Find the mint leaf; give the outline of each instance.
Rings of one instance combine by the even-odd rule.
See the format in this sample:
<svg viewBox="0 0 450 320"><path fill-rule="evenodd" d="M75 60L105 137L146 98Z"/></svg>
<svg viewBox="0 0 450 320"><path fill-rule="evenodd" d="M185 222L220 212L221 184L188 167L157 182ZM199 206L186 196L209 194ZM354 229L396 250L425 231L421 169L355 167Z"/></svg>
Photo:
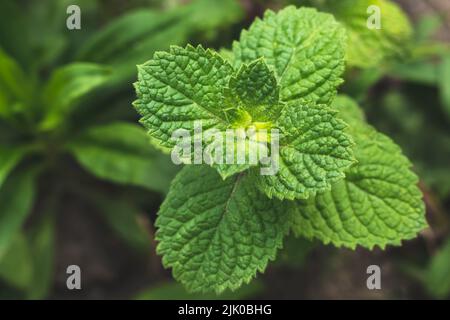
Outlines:
<svg viewBox="0 0 450 320"><path fill-rule="evenodd" d="M411 37L412 29L407 17L398 6L397 4L387 0L363 0L359 1L347 0L333 1L327 0L325 8L334 14L337 20L343 23L347 30L348 36L348 43L346 57L348 65L367 68L375 66L383 62L383 60L404 55L406 46ZM368 8L374 5L380 9L380 28L368 28L367 24L370 16L368 12Z"/></svg>
<svg viewBox="0 0 450 320"><path fill-rule="evenodd" d="M233 50L237 67L243 63L249 63L263 56L268 65L273 68L281 89L280 93L282 101L307 101L319 104L329 104L335 95L337 86L342 82L341 76L344 70L344 56L345 30L335 20L332 15L317 12L315 9L305 8L298 9L290 5L277 13L269 10L265 12L263 20L256 19L248 30L242 32L239 42L233 43Z"/></svg>
<svg viewBox="0 0 450 320"><path fill-rule="evenodd" d="M138 99L134 104L151 136L165 147L173 147L176 143L170 139L177 128L188 130L190 137L194 137L194 124L201 119L203 131L213 128L222 133L222 141L226 141L225 130L232 128L247 128L251 126L267 128L277 128L277 121L284 107L284 101L295 101L298 106L289 110L295 113L301 111L301 104L318 102L329 103L336 93L336 88L341 82L340 76L343 72L344 50L342 46L344 31L331 15L319 13L312 9L297 9L289 7L276 14L269 11L265 16L264 22L257 20L248 31L242 34L241 43L235 43L233 51L238 70L235 74L230 64L214 52L198 47L187 46L186 48L172 47L169 53L161 52L155 54L154 59L139 67L139 77L136 87ZM294 189L289 195L276 195L288 199L308 197L309 192L329 187L327 180L342 178L342 169L351 164L351 156L344 151L343 160L335 165L321 163L313 170L317 171L319 184L309 186L293 186L301 168L292 177L288 177L287 188ZM214 166L224 178L245 170L253 165L241 165L215 164ZM264 41L258 38L271 34L276 38ZM349 143L344 139L339 141L344 149L349 148ZM254 47L261 42L274 47ZM211 146L213 142L202 140L203 145ZM247 150L261 146L261 143L249 146ZM287 132L291 129L285 126L284 135L293 135ZM290 157L291 153L285 148L285 156ZM192 163L192 156L184 162ZM296 34L291 33L291 29L296 30ZM326 175L323 168L330 172Z"/></svg>
<svg viewBox="0 0 450 320"><path fill-rule="evenodd" d="M332 183L345 177L343 171L351 165L354 161L352 150L353 141L344 131L346 124L336 117L337 112L322 105L299 105L290 102L285 108L282 115L278 121L277 125L281 130L279 164L279 171L274 175L260 175L256 169L252 172L259 188L270 198L274 196L280 199L305 199L319 191L329 190Z"/></svg>
<svg viewBox="0 0 450 320"><path fill-rule="evenodd" d="M339 117L352 127L354 126L359 127L365 122L365 116L362 110L354 100L348 96L340 94L341 95L337 95L332 104L332 107L337 110L339 110Z"/></svg>
<svg viewBox="0 0 450 320"><path fill-rule="evenodd" d="M67 146L84 168L96 176L100 178L123 184L140 186L148 188L155 191L166 192L168 188L171 178L175 175L176 167L170 163L170 159L166 156L161 154L152 148L144 131L141 127L133 124L117 122L90 128L77 137Z"/></svg>
<svg viewBox="0 0 450 320"><path fill-rule="evenodd" d="M263 60L259 59L247 65L242 65L236 75L230 78L228 94L230 100L228 103L244 110L248 113L252 121L264 122L274 120L278 118L283 106L279 101L279 88L274 73L271 71Z"/></svg>
<svg viewBox="0 0 450 320"><path fill-rule="evenodd" d="M178 129L186 129L193 133L195 120L201 120L204 131L212 127L222 130L226 129L231 123L227 113L223 108L225 104L223 90L228 84L229 77L233 72L231 65L213 51L203 49L200 45L196 48L189 45L185 48L172 46L169 52L156 52L153 59L138 67L138 81L135 85L138 97L134 105L142 117L141 121L148 130L150 135L163 146L173 147L174 143L171 138L174 131Z"/></svg>
<svg viewBox="0 0 450 320"><path fill-rule="evenodd" d="M169 148L174 147L178 141L171 136L179 129L188 130L192 145L190 157L184 161L195 162L194 140L197 135L196 130L196 124L200 123L204 133L209 129L215 129L222 138L223 150L227 140L226 129L235 128L245 128L254 122L249 112L253 113L256 106L248 105L249 101L244 99L245 90L238 92L236 81L245 81L242 74L231 80L233 72L232 66L216 53L210 50L206 50L199 46L195 48L189 45L185 48L172 46L169 52L156 52L154 58L138 68L139 79L135 85L138 96L138 100L133 103L142 117L141 121L148 130L153 142L161 146ZM216 164L214 166L224 178L249 168L248 164ZM215 140L213 136L209 138L202 134L199 139L204 147L213 146ZM256 147L252 142L246 139L246 150ZM270 75L268 70L260 62L258 66ZM229 96L237 93L237 96Z"/></svg>
<svg viewBox="0 0 450 320"><path fill-rule="evenodd" d="M167 150L178 145L171 138L178 128L188 131L187 145L195 149L196 123L201 122L204 130L215 129L221 139L227 135L230 129L278 129L279 135L274 131L264 138L257 136L257 143L268 142L273 172L261 171L263 165L229 165L211 164L216 170L207 166L186 166L175 178L156 220L158 245L157 252L163 256L163 266L173 268L173 276L193 292L215 291L219 293L227 289L236 289L266 267L268 261L274 257L288 228L292 228L295 234L353 248L359 245L371 248L375 246L385 247L413 237L426 225L423 205L415 174L410 169L410 163L393 142L364 123L364 114L349 97L335 95L344 69L345 30L331 15L320 13L313 9L299 9L289 7L277 13L267 11L263 20L257 19L233 46L233 52L225 51L226 60L213 51L189 45L185 48L172 47L169 52L157 52L153 59L138 67L139 76L136 88L138 99L134 104L154 144ZM201 136L202 150L216 142ZM193 154L189 147L186 163L191 163ZM259 145L246 141L250 149Z"/></svg>
<svg viewBox="0 0 450 320"><path fill-rule="evenodd" d="M356 143L355 154L358 163L346 171L346 179L338 182L333 185L330 191L323 192L305 201L297 201L297 214L293 216L293 224L292 228L295 234L304 236L309 239L316 238L326 243L353 248L358 245L371 249L375 246L383 248L387 245L400 245L401 241L416 237L418 232L427 226L425 219L421 192L417 186L418 180L417 176L410 170L411 164L406 157L402 155L400 148L391 140L367 125L362 124L352 127L351 131Z"/></svg>
<svg viewBox="0 0 450 320"><path fill-rule="evenodd" d="M254 188L252 181L244 174L240 174L223 181L214 169L204 166L186 166L173 181L171 190L162 205L156 223L158 230L156 237L159 242L158 253L163 255L163 262L166 267L172 267L174 277L183 283L191 291L215 291L219 293L228 288L236 289L243 283L248 283L258 271L263 272L269 260L274 259L277 249L281 246L283 238L289 227L289 206L275 200L270 200Z"/></svg>

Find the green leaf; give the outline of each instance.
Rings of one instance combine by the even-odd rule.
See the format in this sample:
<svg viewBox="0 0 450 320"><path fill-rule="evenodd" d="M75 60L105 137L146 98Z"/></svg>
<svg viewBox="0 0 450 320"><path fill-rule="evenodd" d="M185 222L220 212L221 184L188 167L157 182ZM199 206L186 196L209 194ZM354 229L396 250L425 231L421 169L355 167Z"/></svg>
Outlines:
<svg viewBox="0 0 450 320"><path fill-rule="evenodd" d="M443 108L450 120L450 54L442 58L442 62L439 68L438 73L439 82L438 83L440 91L440 95Z"/></svg>
<svg viewBox="0 0 450 320"><path fill-rule="evenodd" d="M407 81L419 83L421 84L435 86L438 81L438 77L440 65L434 62L430 61L413 61L415 62L403 63L394 65L389 71L389 75L392 77L401 79Z"/></svg>
<svg viewBox="0 0 450 320"><path fill-rule="evenodd" d="M156 223L158 229L156 238L159 242L157 250L163 257L164 267L172 267L174 277L180 281L191 291L197 292L214 291L219 293L228 288L235 289L244 283L248 283L258 271L263 272L269 260L273 260L289 227L289 219L290 209L289 205L276 200L270 200L254 188L252 181L244 174L240 174L223 181L215 171L206 166L191 166L183 168L173 182L171 189L160 210Z"/></svg>
<svg viewBox="0 0 450 320"><path fill-rule="evenodd" d="M366 68L379 65L387 59L404 55L408 43L411 37L412 29L407 17L402 11L397 4L387 0L362 0L358 1L346 0L333 1L327 0L325 9L334 14L337 20L341 22L347 29L348 39L346 58L349 65ZM371 25L373 12L368 10L370 6L377 6L380 10L380 28L369 28L367 24Z"/></svg>
<svg viewBox="0 0 450 320"><path fill-rule="evenodd" d="M17 147L13 147L5 146L0 145L0 190L5 180L14 168L21 160L26 153L26 149Z"/></svg>
<svg viewBox="0 0 450 320"><path fill-rule="evenodd" d="M232 51L232 50L226 48L222 48L219 50L219 54L226 60L231 64L234 65L234 55Z"/></svg>
<svg viewBox="0 0 450 320"><path fill-rule="evenodd" d="M349 167L354 161L352 149L353 143L351 137L344 132L346 124L336 117L337 112L322 105L299 105L290 102L285 108L278 122L281 133L279 145L278 170L275 175L261 175L259 170L252 169L252 173L255 178L258 187L270 198L274 196L280 199L305 199L319 191L329 190L332 183L345 177L343 171Z"/></svg>
<svg viewBox="0 0 450 320"><path fill-rule="evenodd" d="M373 95L366 105L371 112L371 121L381 130L390 136L401 146L405 153L413 160L415 169L426 186L442 199L446 199L450 194L450 172L447 159L450 159L450 139L448 118L442 111L438 93L434 87L403 83L400 88L391 88L383 95ZM424 106L432 106L425 109ZM434 149L437 153L431 153Z"/></svg>
<svg viewBox="0 0 450 320"><path fill-rule="evenodd" d="M201 121L203 131L214 127L224 136L226 128L245 128L250 125L262 122L268 127L272 125L270 120L276 123L272 126L280 128L284 137L280 142L281 159L285 161L281 165L280 175L260 177L262 189L270 196L274 195L282 199L306 198L310 192L328 188L330 182L343 178L342 170L352 164L351 141L343 132L344 124L335 118L335 113L324 106L308 106L292 101L286 108L284 115L276 122L282 106L278 101L278 87L272 73L261 60L242 66L238 73L232 76L233 70L230 65L214 52L198 47L189 46L185 48L172 47L170 52L157 52L154 58L139 68L139 80L136 85L138 100L133 104L143 117L141 121L149 130L149 134L164 146L171 147L175 143L171 136L178 128L188 130L192 145L194 142L196 121ZM215 165L224 179L225 178L251 167L247 165ZM246 140L246 151L265 144L260 142L253 143ZM212 144L202 136L205 145ZM222 138L224 145L227 140ZM263 83L266 87L260 88Z"/></svg>
<svg viewBox="0 0 450 320"><path fill-rule="evenodd" d="M196 151L194 144L196 140L200 140L205 148L214 144L214 139L198 132L197 128L200 123L203 134L210 129L217 130L221 137L224 146L226 142L226 129L240 127L244 128L253 121L251 116L244 110L230 100L225 93L225 89L228 85L233 71L232 66L216 53L210 50L206 50L199 46L195 48L189 45L185 48L172 46L169 52L156 52L153 59L138 67L139 75L138 81L135 85L138 98L133 104L142 117L141 121L148 130L153 142L160 146L170 148L177 145L177 139L173 139L172 135L178 130L183 129L189 133L191 148L190 158L183 160L196 163ZM235 165L217 164L215 166L224 178L246 169L250 166L235 164ZM247 150L255 146L247 139Z"/></svg>
<svg viewBox="0 0 450 320"><path fill-rule="evenodd" d="M242 32L239 42L233 43L233 50L237 67L243 63L249 63L263 56L267 63L274 71L281 89L280 93L282 101L307 101L319 104L329 104L335 95L337 86L342 83L341 76L344 70L344 56L345 30L335 20L332 15L318 12L314 9L306 8L295 9L292 5L276 13L269 10L265 12L263 20L256 19L248 30Z"/></svg>
<svg viewBox="0 0 450 320"><path fill-rule="evenodd" d="M8 177L3 186L0 192L0 259L3 256L13 240L14 236L18 233L31 210L35 195L34 184L35 171L31 170L26 170Z"/></svg>
<svg viewBox="0 0 450 320"><path fill-rule="evenodd" d="M434 297L441 298L445 298L449 296L450 292L450 240L447 240L443 246L435 255L432 259L428 267L425 272L425 284L427 289Z"/></svg>
<svg viewBox="0 0 450 320"><path fill-rule="evenodd" d="M144 130L139 126L133 124L117 122L105 125L93 127L88 129L68 145L69 149L74 155L83 167L97 177L122 184L140 186L148 188L155 191L167 192L170 181L177 170L175 166L170 163L170 159L166 156L161 154L151 146Z"/></svg>
<svg viewBox="0 0 450 320"><path fill-rule="evenodd" d="M28 100L30 95L31 87L27 78L18 63L11 57L0 47L0 117L4 118L8 118L19 108L18 104L22 104Z"/></svg>
<svg viewBox="0 0 450 320"><path fill-rule="evenodd" d="M247 65L243 64L235 76L230 77L229 87L226 94L230 100L228 103L238 108L246 111L250 116L252 121L263 122L269 122L278 118L281 112L283 106L279 101L279 88L274 73L270 71L264 60L259 59Z"/></svg>
<svg viewBox="0 0 450 320"><path fill-rule="evenodd" d="M0 95L9 94L17 98L23 97L24 93L26 90L27 79L24 73L21 68L15 60L11 57L0 47Z"/></svg>
<svg viewBox="0 0 450 320"><path fill-rule="evenodd" d="M56 126L69 114L71 110L81 98L106 83L111 74L111 69L100 65L89 63L72 63L56 70L46 85L43 90L43 101L46 107L47 113L41 125L43 129L50 129Z"/></svg>
<svg viewBox="0 0 450 320"><path fill-rule="evenodd" d="M53 215L50 215L43 218L29 235L29 243L33 265L33 272L31 284L28 289L27 294L27 299L41 299L46 298L53 283L55 250L55 219Z"/></svg>
<svg viewBox="0 0 450 320"><path fill-rule="evenodd" d="M400 245L401 241L411 239L417 236L418 232L427 227L422 199L422 194L417 185L419 178L410 170L411 164L407 158L403 156L399 147L387 137L377 132L367 125L361 123L358 128L356 124L351 127L352 135L356 141L355 156L358 163L346 171L346 179L335 183L331 189L307 200L297 202L297 213L294 217L292 227L295 234L303 236L309 239L316 238L327 244L331 243L337 246L345 246L353 249L358 245L371 249L376 245L383 249L387 245Z"/></svg>
<svg viewBox="0 0 450 320"><path fill-rule="evenodd" d="M363 111L353 99L348 96L342 94L335 97L337 98L333 101L332 106L334 109L339 111L339 117L351 126L356 125L354 126L359 126L365 122L365 116Z"/></svg>
<svg viewBox="0 0 450 320"><path fill-rule="evenodd" d="M290 235L284 241L284 246L282 250L280 250L279 256L274 264L277 267L287 267L298 270L307 265L309 256L314 249L318 244L318 242L313 242L309 241L304 238L300 238Z"/></svg>
<svg viewBox="0 0 450 320"><path fill-rule="evenodd" d="M138 81L135 85L139 99L133 104L142 117L141 121L149 131L150 135L162 145L168 147L173 147L174 143L171 138L174 131L178 129L187 129L193 134L195 121L202 121L203 131L213 127L219 130L224 130L232 124L224 108L225 100L222 89L228 85L228 80L233 72L232 66L216 53L210 50L204 50L200 45L196 48L189 45L185 48L172 46L169 52L156 52L153 59L138 67Z"/></svg>
<svg viewBox="0 0 450 320"><path fill-rule="evenodd" d="M30 287L33 273L33 262L31 256L29 245L26 238L23 233L20 232L15 234L10 244L3 257L0 258L0 277L7 281L11 285L18 289L25 290Z"/></svg>

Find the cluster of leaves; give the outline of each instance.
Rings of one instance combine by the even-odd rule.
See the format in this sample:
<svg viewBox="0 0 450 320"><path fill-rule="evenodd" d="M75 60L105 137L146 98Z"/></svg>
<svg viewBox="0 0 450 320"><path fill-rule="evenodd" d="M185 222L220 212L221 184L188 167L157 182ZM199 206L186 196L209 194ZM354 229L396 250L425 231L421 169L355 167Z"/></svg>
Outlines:
<svg viewBox="0 0 450 320"><path fill-rule="evenodd" d="M431 227L439 242L444 244L434 253L416 253L417 257L429 257L425 267L407 267L414 269L414 278L419 280L433 297L444 298L450 295L450 281L449 274L450 266L448 238L448 229L450 217L449 199L450 193L450 170L448 166L450 155L450 120L449 116L450 104L449 86L450 82L450 48L448 44L436 39L436 33L446 28L445 18L440 11L422 16L412 29L403 13L394 3L383 0L345 1L317 1L311 0L310 4L334 13L337 19L355 32L352 36L359 41L348 41L348 51L361 53L359 62L351 58L352 54L347 55L348 66L358 67L346 73L343 91L356 98L367 111L370 122L397 142L412 161L426 191L430 209ZM363 12L371 5L375 5L381 8L382 28L378 31L371 31L355 26L363 26L367 19ZM417 262L408 260L403 263L410 266Z"/></svg>
<svg viewBox="0 0 450 320"><path fill-rule="evenodd" d="M67 176L72 169L69 158L75 159L93 177L110 181L121 186L136 186L164 194L172 177L177 170L164 155L151 148L144 128L127 121L136 117L127 107L134 94L128 84L138 63L142 63L148 54L174 43L181 44L196 37L211 39L217 29L239 20L242 11L235 0L229 0L214 4L209 1L199 0L164 11L155 8L137 9L111 21L97 32L98 19L103 7L95 1L23 1L3 0L0 4L0 277L11 286L24 292L26 297L35 298L45 297L53 274L53 257L56 213L59 199L64 190L86 191L84 196L105 214L106 221L132 244L149 246L148 236L137 222L137 215L140 211L131 200L120 197L111 200L99 190L92 190L77 178L81 173ZM82 7L82 31L69 31L66 27L66 9L71 3ZM40 213L30 228L25 228L24 224L35 206L40 208Z"/></svg>
<svg viewBox="0 0 450 320"><path fill-rule="evenodd" d="M163 264L173 269L174 276L192 291L222 291L228 288L236 289L264 270L269 260L273 260L287 233L351 248L359 245L371 249L375 246L400 245L401 241L415 237L426 225L422 195L417 185L418 177L410 170L411 164L394 142L366 123L360 109L350 97L335 94L342 81L346 57L350 65L354 58L355 42L350 39L346 47L348 30L331 15L311 9L290 6L276 13L269 10L242 33L239 41L233 44L233 49L222 56L212 50L189 46L183 48L174 46L167 52L156 52L153 59L138 67L139 76L136 88L138 99L134 104L155 145L167 150L177 142L170 138L176 129L182 128L194 132L194 121L202 121L203 127L216 129L221 133L230 128L246 128L263 124L265 128L277 128L280 132L279 171L273 176L261 176L257 167L230 165L213 166L201 165L187 165L177 174L161 207L157 221L158 252L163 255ZM391 37L374 36L368 47L378 42L389 53L391 45L397 47Z"/></svg>
<svg viewBox="0 0 450 320"><path fill-rule="evenodd" d="M369 120L380 130L393 138L413 161L415 170L419 173L429 201L432 230L438 239L448 233L449 210L448 206L450 173L448 166L450 139L448 108L450 104L448 87L450 76L448 65L450 49L447 44L435 39L436 32L444 26L440 12L422 17L416 24L414 29L406 25L403 16L396 19L398 23L390 21L388 25L382 17L382 29L378 33L385 33L395 43L403 42L403 46L390 53L379 49L376 44L361 51L372 51L369 57L378 57L380 52L384 52L382 62L378 59L365 59L370 64L358 66L366 69L350 70L346 75L346 81L343 91L355 97L367 111ZM450 293L450 287L448 250L448 240L444 239L442 248L431 254L425 268L416 267L412 273L424 286L432 297L446 298ZM344 20L337 14L337 18L346 25L363 23L363 10L358 19L356 14L353 19ZM377 5L382 8L395 5L386 1L364 1L368 5ZM311 1L325 9L327 1ZM382 15L394 16L389 9L382 10ZM409 260L403 263L408 266L417 263ZM335 5L345 4L347 1L335 1ZM365 37L353 45L364 44ZM416 252L417 258L429 254ZM397 8L396 15L403 15ZM359 65L348 61L350 65Z"/></svg>

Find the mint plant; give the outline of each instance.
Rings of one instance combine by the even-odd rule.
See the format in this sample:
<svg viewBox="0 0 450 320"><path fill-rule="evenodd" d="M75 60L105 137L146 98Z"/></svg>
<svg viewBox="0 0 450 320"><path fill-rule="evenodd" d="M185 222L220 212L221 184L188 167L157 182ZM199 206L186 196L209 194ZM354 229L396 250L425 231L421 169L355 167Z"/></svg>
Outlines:
<svg viewBox="0 0 450 320"><path fill-rule="evenodd" d="M195 121L201 121L204 127L213 128L223 134L230 128L277 128L280 132L278 170L274 175L261 175L258 166L227 165L187 165L175 177L156 221L158 246L164 265L173 269L174 277L192 291L215 291L219 293L228 288L235 289L248 282L259 272L263 272L270 260L274 260L285 236L291 231L296 235L354 249L358 245L372 250L376 246L383 249L388 245L400 245L402 240L413 239L426 225L421 192L417 185L418 179L411 169L411 164L394 142L366 123L363 113L351 98L336 94L345 68L347 29L330 14L318 12L314 9L289 6L279 12L267 11L262 20L257 19L224 56L200 46L173 47L167 52L156 52L152 59L138 67L138 80L135 85L138 98L134 104L153 144L162 150L170 151L177 144L172 137L176 129L184 129L195 135ZM207 146L211 141L202 137Z"/></svg>

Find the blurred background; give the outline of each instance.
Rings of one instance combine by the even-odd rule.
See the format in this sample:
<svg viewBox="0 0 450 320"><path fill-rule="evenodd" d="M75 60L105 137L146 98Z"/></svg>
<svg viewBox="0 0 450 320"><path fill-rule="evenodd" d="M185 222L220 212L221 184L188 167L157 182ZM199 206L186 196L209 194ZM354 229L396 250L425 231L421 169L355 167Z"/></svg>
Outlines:
<svg viewBox="0 0 450 320"><path fill-rule="evenodd" d="M250 0L1 0L0 5L0 299L241 299L245 298L266 299L444 299L450 296L450 2L446 0L395 1L407 15L413 27L408 41L401 44L406 53L401 58L385 59L370 64L368 60L348 68L341 91L355 98L365 110L369 122L396 141L413 162L415 171L419 174L430 227L416 239L386 250L345 250L300 239L288 238L276 261L271 263L265 273L235 292L225 292L222 296L189 294L172 279L170 270L165 270L155 252L154 225L156 213L178 168L172 165L169 157L148 145L148 139L131 104L135 97L132 84L136 79L136 65L150 59L156 50L166 50L171 45L199 44L217 49L229 49L240 33L268 8L277 9L289 4L323 6L326 1ZM366 268L374 263L382 268L382 290L369 291L366 286ZM82 290L68 290L66 285L68 265L77 265L81 268ZM81 30L67 30L67 7L74 4L81 8Z"/></svg>

